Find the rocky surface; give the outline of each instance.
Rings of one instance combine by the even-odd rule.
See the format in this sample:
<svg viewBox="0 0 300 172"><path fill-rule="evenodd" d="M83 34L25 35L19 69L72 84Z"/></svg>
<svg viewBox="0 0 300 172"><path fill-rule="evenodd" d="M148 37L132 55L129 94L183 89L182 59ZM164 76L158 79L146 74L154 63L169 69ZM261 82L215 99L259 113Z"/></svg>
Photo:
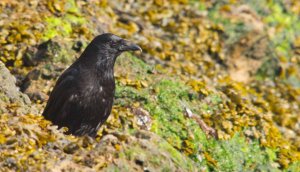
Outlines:
<svg viewBox="0 0 300 172"><path fill-rule="evenodd" d="M20 91L19 87L16 86L16 79L10 72L2 62L0 62L0 114L7 113L21 114L19 115L30 113L32 109L31 108L31 102L28 96Z"/></svg>
<svg viewBox="0 0 300 172"><path fill-rule="evenodd" d="M299 13L300 5L297 0L287 1L199 1L163 1L159 0L143 1L138 0L122 1L86 1L78 0L46 1L27 0L21 1L0 1L0 115L0 171L168 171L298 171L300 163L300 136L300 91L299 52L300 38L297 31L300 30ZM107 122L101 128L95 140L87 137L78 138L66 135L40 116L53 86L60 73L77 58L91 39L102 32L111 32L138 43L144 49L142 54L123 54L116 62L115 75L117 88L112 113Z"/></svg>

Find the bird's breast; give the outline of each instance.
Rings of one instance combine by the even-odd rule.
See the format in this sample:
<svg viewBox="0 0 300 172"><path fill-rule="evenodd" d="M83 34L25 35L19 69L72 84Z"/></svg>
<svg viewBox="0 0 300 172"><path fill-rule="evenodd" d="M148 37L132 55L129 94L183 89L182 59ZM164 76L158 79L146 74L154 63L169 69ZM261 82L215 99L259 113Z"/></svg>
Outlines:
<svg viewBox="0 0 300 172"><path fill-rule="evenodd" d="M108 101L112 101L114 96L114 89L115 91L114 85L109 86L103 85L98 85L94 84L90 86L88 86L84 89L84 92L82 92L80 97L84 97L85 100L83 100L89 103L89 104L100 103L105 103Z"/></svg>

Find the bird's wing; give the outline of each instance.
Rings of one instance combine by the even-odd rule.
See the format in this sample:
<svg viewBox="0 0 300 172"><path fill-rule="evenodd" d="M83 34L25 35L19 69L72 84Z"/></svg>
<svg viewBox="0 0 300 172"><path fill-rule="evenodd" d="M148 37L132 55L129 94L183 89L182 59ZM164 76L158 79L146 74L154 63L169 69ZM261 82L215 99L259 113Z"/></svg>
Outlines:
<svg viewBox="0 0 300 172"><path fill-rule="evenodd" d="M108 95L105 90L98 92L91 92L85 88L89 88L83 80L92 80L90 75L89 77L85 72L84 69L74 66L66 70L61 76L58 80L51 94L43 114L44 117L49 120L54 124L60 127L64 126L68 128L68 132L77 135L83 135L87 134L94 137L96 134L99 127L105 122L108 117L110 113L113 102L113 92ZM84 76L85 78L81 78Z"/></svg>
<svg viewBox="0 0 300 172"><path fill-rule="evenodd" d="M79 71L78 69L74 67L75 68L70 68L65 71L58 80L54 88L51 93L50 97L43 113L43 115L46 119L50 120L55 124L59 125L60 122L59 119L62 119L66 113L67 112L63 112L65 108L64 108L69 102L71 98L75 98L77 93L77 88L76 86L78 81L79 80L75 78L78 76Z"/></svg>

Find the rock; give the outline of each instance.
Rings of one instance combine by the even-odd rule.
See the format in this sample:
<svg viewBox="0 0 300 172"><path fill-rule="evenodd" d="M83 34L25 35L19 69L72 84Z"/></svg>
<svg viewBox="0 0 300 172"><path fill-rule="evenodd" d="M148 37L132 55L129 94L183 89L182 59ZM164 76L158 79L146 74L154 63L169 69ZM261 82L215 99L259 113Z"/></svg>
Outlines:
<svg viewBox="0 0 300 172"><path fill-rule="evenodd" d="M94 170L88 167L81 165L77 164L70 160L64 160L56 164L54 165L56 166L47 168L46 167L45 171L56 172L68 171L79 172L94 172L97 170Z"/></svg>
<svg viewBox="0 0 300 172"><path fill-rule="evenodd" d="M36 102L40 101L44 102L48 99L48 95L42 92L43 91L38 91L42 89L41 87L38 87L39 82L32 81L34 82L30 82L30 87L27 88L24 92L24 93L28 95L32 101Z"/></svg>
<svg viewBox="0 0 300 172"><path fill-rule="evenodd" d="M101 140L102 143L106 143L106 144L110 143L115 144L118 142L118 138L116 136L109 134L107 135L105 135Z"/></svg>
<svg viewBox="0 0 300 172"><path fill-rule="evenodd" d="M151 128L152 122L149 112L141 108L135 108L133 109L132 110L132 111L136 118L136 123L140 128L144 130L148 130L148 132Z"/></svg>
<svg viewBox="0 0 300 172"><path fill-rule="evenodd" d="M35 111L31 106L31 102L28 96L22 93L16 85L16 79L10 72L2 62L0 60L0 114L11 112L15 112L17 114L24 114L31 113Z"/></svg>
<svg viewBox="0 0 300 172"><path fill-rule="evenodd" d="M75 56L76 52L71 49L71 42L67 40L56 38L52 39L42 43L35 48L28 49L27 55L24 58L24 66L34 66L33 70L29 72L21 82L20 85L22 92L29 96L30 100L34 102L43 103L47 101L48 97L54 82L50 83L51 80L55 80L60 76L62 72L66 67L66 65L71 64L75 60ZM81 42L76 44L83 44ZM77 45L78 47L83 45Z"/></svg>
<svg viewBox="0 0 300 172"><path fill-rule="evenodd" d="M100 170L105 171L117 171L114 169L126 169L126 171L164 171L165 169L169 169L166 171L196 171L196 165L189 159L182 155L167 142L159 136L155 134L144 130L140 130L133 134L129 136L130 142L122 142L118 141L122 148L120 149L116 149L114 143L113 145L109 144L112 142L106 142L109 140L117 141L116 137L110 134L103 137L103 138L95 149L96 151L85 152L86 155L93 157L97 157L100 155L105 157L106 166ZM100 164L104 163L101 160ZM113 158L109 156L114 155ZM123 135L120 132L119 135Z"/></svg>
<svg viewBox="0 0 300 172"><path fill-rule="evenodd" d="M271 44L266 32L265 33L264 24L261 18L259 18L255 11L246 5L242 5L236 9L231 12L230 17L242 23L241 28L238 32L235 33L234 40L233 42L229 43L228 48L227 54L229 58L225 62L228 67L229 73L232 79L236 81L243 82L247 83L251 81L253 76L254 76L262 65L267 59L274 58L274 53L270 49Z"/></svg>
<svg viewBox="0 0 300 172"><path fill-rule="evenodd" d="M37 48L35 47L30 47L28 48L27 48L23 56L23 65L26 66L35 66L39 63L38 62L36 58L35 53L37 52Z"/></svg>
<svg viewBox="0 0 300 172"><path fill-rule="evenodd" d="M79 146L75 143L72 143L68 144L68 145L63 148L65 149L63 149L65 153L70 154L72 154L76 152L79 148Z"/></svg>

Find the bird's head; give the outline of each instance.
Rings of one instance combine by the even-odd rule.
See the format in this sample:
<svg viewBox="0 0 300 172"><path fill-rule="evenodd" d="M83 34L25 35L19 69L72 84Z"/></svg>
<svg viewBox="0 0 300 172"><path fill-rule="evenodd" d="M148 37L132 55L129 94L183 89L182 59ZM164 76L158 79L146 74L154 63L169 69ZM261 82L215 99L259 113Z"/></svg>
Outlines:
<svg viewBox="0 0 300 172"><path fill-rule="evenodd" d="M92 44L98 48L99 48L99 51L107 51L104 53L108 53L111 56L117 57L119 55L123 52L128 51L142 51L142 49L137 45L119 37L113 34L109 33L105 33L105 34L100 35L95 38L94 39L91 43Z"/></svg>
<svg viewBox="0 0 300 172"><path fill-rule="evenodd" d="M92 41L87 47L82 54L78 60L80 63L88 67L89 68L95 65L97 69L105 71L108 70L112 72L114 64L116 59L122 52L129 51L142 51L142 50L139 46L119 37L113 34L109 33L106 33L95 37Z"/></svg>

